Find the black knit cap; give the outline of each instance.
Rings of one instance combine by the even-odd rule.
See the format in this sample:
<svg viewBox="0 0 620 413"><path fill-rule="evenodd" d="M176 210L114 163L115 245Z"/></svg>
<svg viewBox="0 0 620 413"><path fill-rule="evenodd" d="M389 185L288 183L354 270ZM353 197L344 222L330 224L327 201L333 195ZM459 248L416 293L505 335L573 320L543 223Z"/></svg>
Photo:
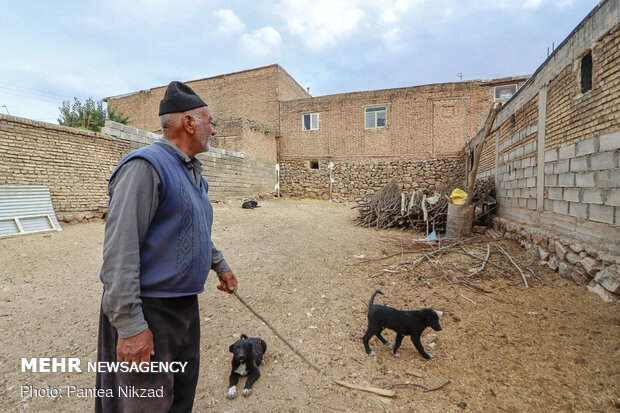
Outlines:
<svg viewBox="0 0 620 413"><path fill-rule="evenodd" d="M167 87L164 98L161 100L159 108L159 116L170 113L184 112L193 109L204 106L208 106L190 87L179 81L172 81Z"/></svg>

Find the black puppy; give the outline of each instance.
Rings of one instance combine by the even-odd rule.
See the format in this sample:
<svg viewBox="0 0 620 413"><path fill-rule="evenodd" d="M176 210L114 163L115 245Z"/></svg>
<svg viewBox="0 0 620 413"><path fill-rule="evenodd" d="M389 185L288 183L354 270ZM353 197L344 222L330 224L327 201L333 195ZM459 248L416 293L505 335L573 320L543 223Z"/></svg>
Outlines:
<svg viewBox="0 0 620 413"><path fill-rule="evenodd" d="M247 209L251 209L255 208L260 207L257 201L247 201L242 204L242 208Z"/></svg>
<svg viewBox="0 0 620 413"><path fill-rule="evenodd" d="M229 379L229 388L227 397L231 399L235 398L237 394L236 387L240 376L248 376L243 391L243 396L246 397L251 394L253 385L260 376L259 365L264 364L263 356L266 350L266 345L265 341L259 338L249 338L243 333L240 338L234 344L230 345L229 350L233 354L232 365L232 370Z"/></svg>
<svg viewBox="0 0 620 413"><path fill-rule="evenodd" d="M418 352L426 359L432 359L433 356L425 352L420 340L421 334L426 327L430 327L436 331L442 330L437 313L433 309L429 308L415 311L402 311L386 306L378 305L374 305L374 299L377 294L384 294L378 290L372 295L369 303L368 314L368 328L366 333L363 338L366 353L374 357L375 353L370 348L368 343L371 337L375 335L380 339L383 344L389 345L390 343L382 337L381 332L386 328L396 331L396 337L392 352L394 356L399 357L397 351L401 344L403 337L409 335Z"/></svg>

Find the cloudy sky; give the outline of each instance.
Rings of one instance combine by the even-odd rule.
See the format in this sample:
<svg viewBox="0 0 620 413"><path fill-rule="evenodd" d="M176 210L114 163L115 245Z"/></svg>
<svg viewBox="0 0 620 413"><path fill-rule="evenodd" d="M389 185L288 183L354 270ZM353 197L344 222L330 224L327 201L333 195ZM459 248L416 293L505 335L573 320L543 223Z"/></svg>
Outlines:
<svg viewBox="0 0 620 413"><path fill-rule="evenodd" d="M380 89L446 82L475 79L487 79L533 73L547 56L547 49L562 42L598 2L594 0L290 0L263 1L220 0L162 0L32 1L0 0L0 112L55 123L63 100L107 97L165 85L172 80L193 80L278 63L314 96L354 91Z"/></svg>

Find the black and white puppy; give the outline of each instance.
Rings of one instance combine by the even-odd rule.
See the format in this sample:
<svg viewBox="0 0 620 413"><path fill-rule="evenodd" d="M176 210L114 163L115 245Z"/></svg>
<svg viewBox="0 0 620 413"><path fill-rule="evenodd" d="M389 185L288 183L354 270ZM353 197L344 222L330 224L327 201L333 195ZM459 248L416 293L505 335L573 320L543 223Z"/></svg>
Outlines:
<svg viewBox="0 0 620 413"><path fill-rule="evenodd" d="M229 399L235 398L237 394L236 386L240 376L248 376L243 391L243 396L246 397L251 394L253 385L260 376L259 365L264 364L263 356L267 347L265 341L259 338L249 338L243 333L240 338L234 344L230 345L229 350L233 354L232 365L232 370L229 379L229 389L227 395Z"/></svg>
<svg viewBox="0 0 620 413"><path fill-rule="evenodd" d="M394 356L399 357L397 351L400 346L404 336L410 336L413 343L420 354L427 359L432 359L433 356L425 352L420 340L421 334L426 327L430 327L436 331L442 330L437 313L433 309L429 308L413 311L401 311L391 307L373 304L376 294L384 294L378 290L372 295L369 303L368 314L368 326L367 331L363 338L364 347L368 355L375 356L369 345L370 338L374 335L385 345L390 345L389 341L382 337L381 332L386 328L396 331L396 337L392 352Z"/></svg>

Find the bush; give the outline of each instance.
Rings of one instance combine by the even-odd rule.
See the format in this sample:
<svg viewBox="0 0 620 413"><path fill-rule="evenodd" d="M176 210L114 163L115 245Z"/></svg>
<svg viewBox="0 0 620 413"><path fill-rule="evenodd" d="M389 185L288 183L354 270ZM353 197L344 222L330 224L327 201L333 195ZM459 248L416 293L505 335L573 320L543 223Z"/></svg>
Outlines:
<svg viewBox="0 0 620 413"><path fill-rule="evenodd" d="M69 101L63 101L62 107L59 107L60 113L58 120L59 125L67 126L82 129L90 130L96 132L100 132L106 120L110 120L124 124L128 124L129 117L120 112L116 112L113 108L109 111L103 107L103 101L99 101L95 102L92 98L88 98L84 104L75 97L72 106Z"/></svg>

